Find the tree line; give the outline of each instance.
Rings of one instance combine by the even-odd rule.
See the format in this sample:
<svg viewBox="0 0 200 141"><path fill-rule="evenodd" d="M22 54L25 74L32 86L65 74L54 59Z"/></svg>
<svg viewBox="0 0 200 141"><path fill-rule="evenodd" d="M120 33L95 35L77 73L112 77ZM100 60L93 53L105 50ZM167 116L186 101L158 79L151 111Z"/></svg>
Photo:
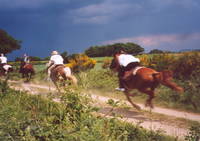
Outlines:
<svg viewBox="0 0 200 141"><path fill-rule="evenodd" d="M85 54L90 57L98 57L111 56L117 51L122 49L126 51L127 53L135 55L139 54L143 52L144 52L144 48L143 48L139 45L134 43L130 43L130 42L128 43L117 43L110 45L94 46L92 46L85 50Z"/></svg>

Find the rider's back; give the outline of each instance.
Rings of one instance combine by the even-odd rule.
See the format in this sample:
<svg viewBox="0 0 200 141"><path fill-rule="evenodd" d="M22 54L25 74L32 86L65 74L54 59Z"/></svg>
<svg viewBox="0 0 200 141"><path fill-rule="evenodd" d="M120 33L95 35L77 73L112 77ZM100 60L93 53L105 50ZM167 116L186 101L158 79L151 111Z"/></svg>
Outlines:
<svg viewBox="0 0 200 141"><path fill-rule="evenodd" d="M7 58L4 56L0 56L0 60L1 64L3 64L7 63Z"/></svg>
<svg viewBox="0 0 200 141"><path fill-rule="evenodd" d="M118 59L119 57L119 64L124 67L126 67L129 63L134 62L139 62L141 61L137 58L131 55L127 54L123 54L119 55Z"/></svg>
<svg viewBox="0 0 200 141"><path fill-rule="evenodd" d="M50 60L54 62L55 65L63 64L63 60L62 56L58 55L52 55L50 59Z"/></svg>

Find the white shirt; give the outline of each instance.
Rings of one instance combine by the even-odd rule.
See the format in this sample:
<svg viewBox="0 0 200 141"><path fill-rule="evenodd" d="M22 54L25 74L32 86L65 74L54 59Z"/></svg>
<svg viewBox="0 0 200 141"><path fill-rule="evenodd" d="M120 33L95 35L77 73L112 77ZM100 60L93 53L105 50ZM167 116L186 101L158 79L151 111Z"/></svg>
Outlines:
<svg viewBox="0 0 200 141"><path fill-rule="evenodd" d="M7 58L5 56L1 56L0 58L0 62L1 64L6 63L7 63Z"/></svg>
<svg viewBox="0 0 200 141"><path fill-rule="evenodd" d="M52 55L50 59L50 61L54 61L52 62L57 65L62 64L63 64L63 60L64 61L61 55Z"/></svg>
<svg viewBox="0 0 200 141"><path fill-rule="evenodd" d="M24 57L24 62L29 62L29 57L27 56Z"/></svg>
<svg viewBox="0 0 200 141"><path fill-rule="evenodd" d="M122 54L118 56L119 62L120 65L125 67L130 63L135 62L139 62L141 61L137 58L131 55L127 54Z"/></svg>

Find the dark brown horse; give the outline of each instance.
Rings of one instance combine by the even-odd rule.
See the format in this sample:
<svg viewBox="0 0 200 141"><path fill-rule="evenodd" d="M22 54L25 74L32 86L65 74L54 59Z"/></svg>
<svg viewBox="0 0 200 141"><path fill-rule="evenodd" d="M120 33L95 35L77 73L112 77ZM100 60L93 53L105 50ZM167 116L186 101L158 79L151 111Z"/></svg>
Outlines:
<svg viewBox="0 0 200 141"><path fill-rule="evenodd" d="M67 79L71 80L74 85L77 85L77 80L75 76L73 75L72 74L71 70L70 68L63 65L57 65L59 66L55 66L51 71L51 73L50 77L52 81L55 85L58 91L60 91L59 87L57 83L58 82L64 82L62 83L63 85L64 86L65 86L65 82Z"/></svg>
<svg viewBox="0 0 200 141"><path fill-rule="evenodd" d="M170 88L178 92L183 92L183 88L180 87L172 81L172 77L173 73L170 71L163 71L159 72L150 68L142 67L140 67L135 74L133 74L134 70L132 68L132 74L122 82L125 89L124 93L125 93L126 96L128 101L130 102L132 106L139 110L140 110L140 107L134 103L132 101L130 97L135 95L130 93L130 92L132 89L136 89L143 93L147 94L149 97L146 101L145 106L151 106L149 107L153 108L152 100L154 97L154 91L156 87L160 84L161 84ZM120 67L117 57L114 57L110 66L110 69L119 72L121 68Z"/></svg>
<svg viewBox="0 0 200 141"><path fill-rule="evenodd" d="M22 74L22 78L26 78L26 81L24 82L29 82L32 77L35 73L35 71L32 64L23 62L21 62L20 70L18 71Z"/></svg>

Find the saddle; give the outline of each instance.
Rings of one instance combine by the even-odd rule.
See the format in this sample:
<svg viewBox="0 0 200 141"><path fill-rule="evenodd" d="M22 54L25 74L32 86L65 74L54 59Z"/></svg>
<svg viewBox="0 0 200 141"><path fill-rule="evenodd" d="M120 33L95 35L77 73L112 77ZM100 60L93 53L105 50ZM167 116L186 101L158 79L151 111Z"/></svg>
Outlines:
<svg viewBox="0 0 200 141"><path fill-rule="evenodd" d="M54 70L60 67L66 67L62 64L57 64L59 65L55 65L55 67L51 70Z"/></svg>
<svg viewBox="0 0 200 141"><path fill-rule="evenodd" d="M66 67L62 64L57 64L59 65L55 65L51 70L51 72L57 72L55 71L62 67Z"/></svg>
<svg viewBox="0 0 200 141"><path fill-rule="evenodd" d="M140 66L137 66L131 69L132 70L126 71L124 72L124 76L122 78L123 80L127 80L131 78L131 76L135 76L138 70L145 67Z"/></svg>
<svg viewBox="0 0 200 141"><path fill-rule="evenodd" d="M23 67L24 68L25 68L30 64L26 63L25 63Z"/></svg>

